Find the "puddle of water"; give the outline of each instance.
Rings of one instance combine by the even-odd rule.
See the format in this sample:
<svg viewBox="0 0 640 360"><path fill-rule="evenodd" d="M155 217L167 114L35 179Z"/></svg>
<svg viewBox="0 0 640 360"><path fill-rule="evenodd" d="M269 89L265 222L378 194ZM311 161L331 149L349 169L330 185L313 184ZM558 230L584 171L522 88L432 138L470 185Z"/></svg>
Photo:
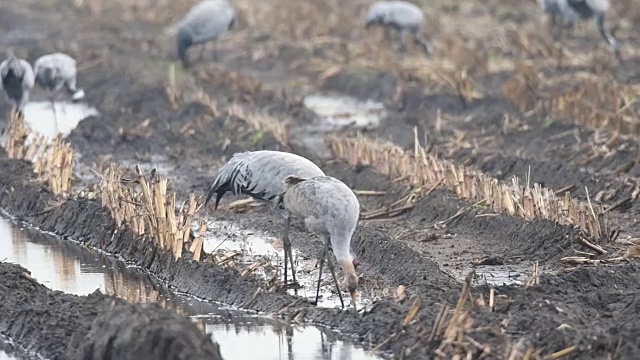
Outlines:
<svg viewBox="0 0 640 360"><path fill-rule="evenodd" d="M78 295L86 295L98 289L104 292L106 288L104 273L107 270L97 271L96 264L99 260L99 255L92 256L84 252L78 252L76 247L56 240L36 231L21 229L4 219L0 219L0 260L19 264L31 271L33 277L43 284L52 289ZM106 267L106 263L99 265Z"/></svg>
<svg viewBox="0 0 640 360"><path fill-rule="evenodd" d="M6 353L6 352L0 350L0 360L15 360L19 359L11 355Z"/></svg>
<svg viewBox="0 0 640 360"><path fill-rule="evenodd" d="M378 359L360 348L355 348L349 344L333 339L312 327L286 327L278 328L271 326L257 326L252 324L239 328L233 328L227 324L206 324L206 332L215 334L212 336L219 342L222 357L226 360L241 360L253 358L258 358L268 360L278 360L289 359L293 360L348 359L357 360ZM251 346L245 346L250 342Z"/></svg>
<svg viewBox="0 0 640 360"><path fill-rule="evenodd" d="M304 97L303 103L305 107L312 111L318 116L319 120L311 124L292 129L291 141L296 145L305 147L322 158L331 158L331 152L324 143L323 138L326 133L349 129L372 129L378 127L382 118L386 117L386 111L383 104L369 100L365 102L346 96L314 95Z"/></svg>
<svg viewBox="0 0 640 360"><path fill-rule="evenodd" d="M28 102L25 108L25 122L30 129L43 135L48 138L52 138L56 136L58 132L66 136L77 126L80 121L90 116L94 116L99 114L97 110L84 103L55 102L55 107L56 115L55 117L51 102L47 101L42 101L38 102ZM56 130L56 116L57 118L57 133Z"/></svg>
<svg viewBox="0 0 640 360"><path fill-rule="evenodd" d="M101 253L84 248L67 240L62 240L32 229L24 229L0 217L0 260L17 263L30 270L35 279L53 289L80 295L88 294L99 288L104 293L119 297L133 303L154 302L203 324L208 334L220 344L222 355L227 360L252 358L305 360L316 359L365 360L377 358L350 343L336 340L331 334L322 332L315 327L291 326L274 319L245 313L231 308L177 294L153 277ZM0 350L0 360L13 358Z"/></svg>
<svg viewBox="0 0 640 360"><path fill-rule="evenodd" d="M478 266L474 268L479 282L494 286L511 285L522 285L527 277L523 271L522 266L497 265L499 266Z"/></svg>
<svg viewBox="0 0 640 360"><path fill-rule="evenodd" d="M378 126L382 118L386 116L386 112L383 104L369 100L364 102L357 99L345 96L333 96L311 95L304 98L303 103L306 107L314 112L320 117L327 128L326 130L337 129L344 127L361 128L369 128Z"/></svg>
<svg viewBox="0 0 640 360"><path fill-rule="evenodd" d="M245 267L261 259L267 265L259 267L254 273L268 280L275 279L282 282L284 251L281 240L269 236L264 233L243 229L233 223L224 221L216 221L211 224L209 233L204 242L204 252L211 253L229 254L231 252L241 253L233 260ZM298 289L287 289L288 293L310 299L315 300L318 277L317 260L313 258L306 258L296 250L292 249L296 271L296 279L302 287ZM335 290L335 286L329 270L325 267L323 275L318 306L332 308L341 307L339 298ZM370 305L373 300L366 298L361 298L361 291L358 295L358 307ZM350 306L350 296L348 292L342 291L342 295L345 302L345 307ZM340 275L337 275L343 286ZM194 231L197 231L194 224Z"/></svg>
<svg viewBox="0 0 640 360"><path fill-rule="evenodd" d="M497 286L512 285L523 285L531 270L531 265L527 263L521 263L523 264L505 265L492 265L470 266L461 266L455 269L447 268L442 268L462 283L467 275L470 271L475 271L476 276L473 281L474 285L489 285L499 287Z"/></svg>
<svg viewBox="0 0 640 360"><path fill-rule="evenodd" d="M155 154L150 154L148 158L140 159L119 159L118 161L123 167L128 168L135 168L136 165L140 165L141 170L148 175L154 168L161 176L166 176L175 172L177 168L176 165L171 163L167 157L161 155Z"/></svg>

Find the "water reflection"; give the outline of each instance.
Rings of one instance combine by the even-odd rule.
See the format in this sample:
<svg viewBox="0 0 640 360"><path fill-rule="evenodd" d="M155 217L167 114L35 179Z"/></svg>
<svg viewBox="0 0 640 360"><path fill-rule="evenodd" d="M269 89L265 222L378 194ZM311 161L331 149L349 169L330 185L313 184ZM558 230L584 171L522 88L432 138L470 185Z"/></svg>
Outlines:
<svg viewBox="0 0 640 360"><path fill-rule="evenodd" d="M233 256L233 262L245 267L258 260L268 265L259 267L253 273L267 280L276 279L281 281L283 268L283 252L282 241L263 232L242 228L235 223L219 220L212 223L204 242L204 251L208 253L219 253L225 256ZM287 289L290 294L307 298L311 300L315 300L319 271L316 258L306 258L295 249L292 249L296 271L297 281L302 287L298 289ZM320 290L319 307L340 308L341 304L332 278L329 271L324 271ZM372 298L362 290L358 293L358 307L372 305ZM350 305L350 295L342 285L342 295L346 305Z"/></svg>
<svg viewBox="0 0 640 360"><path fill-rule="evenodd" d="M191 317L219 343L224 360L253 358L270 359L320 359L363 360L376 358L349 343L337 340L313 327L290 326L275 319L250 315L236 310L176 294L162 283L137 269L128 267L123 263L98 252L83 248L67 240L62 240L32 229L23 229L0 217L0 260L17 263L31 271L32 276L52 289L80 295L86 295L96 290L137 303L155 302L166 308ZM0 360L4 356L0 350Z"/></svg>
<svg viewBox="0 0 640 360"><path fill-rule="evenodd" d="M25 116L25 122L32 130L42 134L49 138L55 137L56 131L64 136L68 135L78 124L82 120L90 116L98 115L97 110L83 103L55 102L55 115L54 108L50 101L36 101L27 103L24 110ZM57 130L56 127L56 118L57 120Z"/></svg>

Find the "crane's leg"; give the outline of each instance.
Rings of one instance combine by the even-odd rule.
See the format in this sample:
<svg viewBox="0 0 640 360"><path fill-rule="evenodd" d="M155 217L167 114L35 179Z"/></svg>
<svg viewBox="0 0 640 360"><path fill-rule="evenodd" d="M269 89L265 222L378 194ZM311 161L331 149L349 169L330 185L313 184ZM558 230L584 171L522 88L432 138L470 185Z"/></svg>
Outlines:
<svg viewBox="0 0 640 360"><path fill-rule="evenodd" d="M406 52L406 42L407 30L403 29L400 30L399 39L399 43L400 43L399 47L399 51L402 53Z"/></svg>
<svg viewBox="0 0 640 360"><path fill-rule="evenodd" d="M58 135L58 121L54 98L52 93L51 95L50 93L49 98L52 107L54 118L54 123L55 129L54 127L55 134L54 138L55 137Z"/></svg>
<svg viewBox="0 0 640 360"><path fill-rule="evenodd" d="M319 258L319 275L316 294L315 305L319 304L318 303L319 293L321 284L322 276L322 272L325 259L327 256L328 251L329 241L326 237L321 237L321 238L325 243L323 249L320 254Z"/></svg>
<svg viewBox="0 0 640 360"><path fill-rule="evenodd" d="M200 61L204 62L204 54L206 46L206 43L204 43L200 45L201 50L200 53Z"/></svg>
<svg viewBox="0 0 640 360"><path fill-rule="evenodd" d="M284 285L286 286L288 282L288 265L292 266L291 267L291 271L294 285L298 283L297 282L295 275L294 261L293 260L291 244L289 236L290 220L290 215L285 215L285 223L283 240L284 254L285 252L284 263Z"/></svg>
<svg viewBox="0 0 640 360"><path fill-rule="evenodd" d="M383 27L384 34L384 38L386 42L392 43L393 41L393 37L391 31L392 31L390 27L386 26Z"/></svg>
<svg viewBox="0 0 640 360"><path fill-rule="evenodd" d="M322 240L326 243L321 253L319 260L320 260L319 269L319 277L317 287L315 304L318 304L319 293L321 284L322 276L322 272L325 259L327 260L327 264L334 279L335 283L337 287L338 293L342 308L344 308L344 302L340 291L339 286L337 279L335 275L335 270L331 261L328 249L329 247L329 239L326 237L322 237Z"/></svg>
<svg viewBox="0 0 640 360"><path fill-rule="evenodd" d="M218 48L217 41L214 41L213 46L213 57L214 61L218 62L219 60Z"/></svg>
<svg viewBox="0 0 640 360"><path fill-rule="evenodd" d="M331 259L331 255L327 250L326 256L327 260L327 264L330 270L332 277L333 277L341 304L341 305L344 310L344 302L342 297L338 280L335 273L335 269L333 263Z"/></svg>
<svg viewBox="0 0 640 360"><path fill-rule="evenodd" d="M420 35L418 30L417 30L413 32L414 41L415 43L420 46L425 54L426 57L430 57L432 53L431 44L425 39Z"/></svg>
<svg viewBox="0 0 640 360"><path fill-rule="evenodd" d="M605 26L604 21L604 14L598 14L596 17L596 22L601 35L607 42L618 59L620 58L620 50L618 42L610 32Z"/></svg>
<svg viewBox="0 0 640 360"><path fill-rule="evenodd" d="M549 31L551 35L552 39L556 40L559 38L558 25L558 15L556 14L551 14L550 16L549 27Z"/></svg>

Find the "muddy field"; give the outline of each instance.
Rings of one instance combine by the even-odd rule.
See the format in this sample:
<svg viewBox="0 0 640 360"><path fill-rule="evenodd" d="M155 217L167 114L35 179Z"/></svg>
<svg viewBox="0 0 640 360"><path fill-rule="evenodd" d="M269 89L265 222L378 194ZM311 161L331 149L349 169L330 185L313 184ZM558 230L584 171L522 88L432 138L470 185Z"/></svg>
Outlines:
<svg viewBox="0 0 640 360"><path fill-rule="evenodd" d="M30 61L47 52L64 51L79 60L79 83L100 115L85 118L66 138L76 154L73 195L57 197L26 161L11 159L0 148L0 205L8 214L42 230L109 253L146 270L179 292L290 321L324 326L381 356L399 358L529 358L632 359L638 354L640 277L638 229L640 87L640 7L632 1L615 1L609 21L622 45L622 61L615 59L591 22L559 41L552 41L546 30L546 19L534 2L504 1L424 2L428 20L425 32L435 45L435 56L426 60L415 47L403 54L377 30L365 31L361 24L368 1L233 1L239 17L238 25L217 43L218 61L213 60L213 45L205 47L204 58L187 71L175 62L173 25L194 1L111 1L22 0L15 4L0 4L1 45ZM207 213L209 246L204 261L193 261L193 252L185 251L179 260L127 228L119 228L108 210L87 194L95 190L101 172L114 162L131 170L136 163L169 179L169 190L176 192L179 203L204 192L223 163L235 152L261 149L286 150L305 156L358 192L363 217L351 243L360 261L361 304L356 312L338 309L328 276L323 286L326 304L317 307L308 303L308 289L298 294L277 288L281 245L282 219L263 205L239 210L228 205L240 198L224 197L220 210ZM356 137L386 141L413 153L416 138L428 154L510 184L516 175L521 185L539 183L562 196L605 210L593 215L606 222L607 233L595 236L578 223L552 221L542 216L511 216L485 202L471 201L446 185L419 187L407 180L375 171L381 164L348 164L324 144L323 136ZM291 234L299 268L312 279L320 242L294 220ZM65 336L54 341L20 337L3 326L0 333L25 347L30 346L51 359L68 347L74 324L64 324ZM269 242L269 255L242 248L232 266L215 261L229 243L258 247ZM113 331L118 322L103 319L85 335ZM367 216L413 194L402 211L379 211L379 216ZM0 325L15 321L20 315L2 311ZM243 272L257 259L270 264L256 271ZM34 92L32 101L44 101L44 92ZM4 115L10 108L2 101L0 111ZM209 250L231 238L221 249ZM190 54L198 60L199 48ZM9 278L3 275L0 290Z"/></svg>
<svg viewBox="0 0 640 360"><path fill-rule="evenodd" d="M164 354L170 358L193 359L221 359L218 347L191 322L155 304L131 305L120 299L104 296L98 292L85 297L79 297L53 291L35 281L27 270L16 265L4 263L0 263L0 271L2 275L2 286L0 290L3 318L0 324L3 335L10 337L24 348L51 359L85 359L89 358L156 359ZM167 346L157 347L159 342L165 343Z"/></svg>

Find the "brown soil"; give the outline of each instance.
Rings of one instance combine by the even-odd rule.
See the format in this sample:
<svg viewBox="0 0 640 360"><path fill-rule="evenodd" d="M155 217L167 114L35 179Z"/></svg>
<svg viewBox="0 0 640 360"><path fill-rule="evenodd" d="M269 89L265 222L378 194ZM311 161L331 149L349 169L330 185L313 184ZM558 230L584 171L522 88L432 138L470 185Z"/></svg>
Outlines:
<svg viewBox="0 0 640 360"><path fill-rule="evenodd" d="M218 346L189 320L162 308L156 304L131 305L120 299L103 295L98 292L85 296L76 296L50 290L30 277L29 271L17 265L0 262L0 310L2 314L0 321L0 332L17 342L26 350L51 359L157 359L161 357L169 359L221 359Z"/></svg>
<svg viewBox="0 0 640 360"><path fill-rule="evenodd" d="M601 201L610 205L632 195L637 174L637 140L630 138L608 139L565 118L549 122L544 114L523 114L502 95L501 87L511 76L512 69L471 73L483 97L464 103L454 90L403 68L399 55L377 43L375 35L363 39L361 29L352 32L340 25L364 8L364 2L356 1L336 20L329 19L317 33L304 27L293 35L272 24L257 24L243 1L239 28L218 46L219 64L208 57L188 73L176 66L177 100L174 107L166 93L168 66L174 59L172 37L158 34L189 7L181 1L134 7L117 1L104 7L99 17L86 8L55 0L45 3L24 1L15 6L0 5L0 21L10 33L0 41L31 61L41 54L55 50L66 51L91 68L80 70L80 85L86 89L88 102L97 107L102 115L82 121L68 139L81 156L75 170L81 187L96 180L88 169L109 161L153 167L172 180L171 187L183 199L191 192L202 193L213 179L219 166L237 151L271 149L291 151L309 157L329 173L356 190L386 190L385 196L359 196L363 211L372 210L401 198L410 188L401 182L393 182L368 168L351 168L342 162L321 158L313 148L280 144L269 131L258 130L225 110L234 105L249 113L260 110L278 120L291 119L291 134L302 132L316 117L301 105L299 94L332 92L385 102L389 115L378 128L366 132L366 136L388 139L404 148L413 148L413 127L427 133L430 149L455 162L469 164L502 180L531 173L531 179L556 189L574 184L572 195L583 198L585 185L593 197L604 190L617 190ZM631 358L637 349L638 323L638 265L567 268L559 259L589 249L580 244L576 230L550 222L492 215L489 210L461 201L448 191L438 189L419 201L413 210L396 219L361 223L354 237L353 246L362 264L363 297L380 287L386 295L364 314L318 308L285 293L255 293L264 280L184 258L176 262L126 231L118 233L108 213L95 201L73 198L49 210L52 196L33 180L28 163L0 159L0 206L19 218L48 231L106 250L145 268L177 289L200 297L250 309L292 317L303 312L305 321L331 327L369 347L381 344L379 350L398 357L431 358L443 339L426 342L442 303L453 307L460 294L462 276L474 268L469 262L485 256L498 258L505 265L526 267L538 261L542 268L540 284L532 287L498 286L499 303L494 312L476 302L470 309L475 331L469 335L499 357L521 339L546 355L576 345L576 358ZM448 43L459 31L463 40L483 45L495 67L527 56L523 49L501 46L506 31L491 34L477 22L493 21L491 29L519 27L534 40L541 15L532 4L471 1L463 6L435 2L430 17L441 34L433 32L441 59L463 60ZM607 52L591 33L564 41L569 51L594 53L580 64L545 65L544 76L551 77L594 70ZM281 219L263 206L243 215L219 210L214 219L232 221L240 226L280 236ZM635 84L640 77L637 34L621 29L627 58L624 67L611 66L604 72L624 84ZM620 237L637 237L638 203L634 201L609 213L614 225L622 230ZM294 247L305 256L314 257L319 251L318 241L294 241ZM421 310L410 325L401 325L415 298L421 299ZM293 19L318 5L302 2L287 11ZM471 292L473 299L488 299L489 287L476 283ZM309 238L302 223L294 222L292 239ZM407 286L407 299L400 301L391 296L399 285ZM452 217L463 207L466 212L442 228L429 226ZM639 14L619 11L632 24L638 25ZM619 250L617 243L603 243L610 254ZM459 19L466 19L467 30L454 28ZM288 6L280 0L270 0L274 8ZM208 95L210 102L194 97L199 91ZM438 109L445 120L436 122ZM471 345L475 357L482 352ZM505 113L514 121L504 123ZM362 64L370 58L374 66Z"/></svg>

